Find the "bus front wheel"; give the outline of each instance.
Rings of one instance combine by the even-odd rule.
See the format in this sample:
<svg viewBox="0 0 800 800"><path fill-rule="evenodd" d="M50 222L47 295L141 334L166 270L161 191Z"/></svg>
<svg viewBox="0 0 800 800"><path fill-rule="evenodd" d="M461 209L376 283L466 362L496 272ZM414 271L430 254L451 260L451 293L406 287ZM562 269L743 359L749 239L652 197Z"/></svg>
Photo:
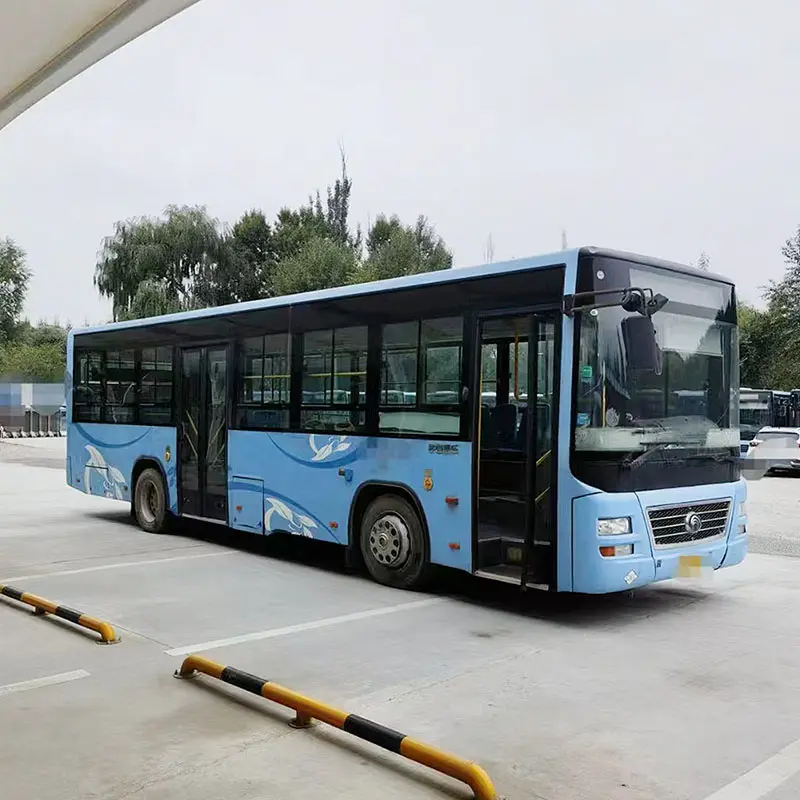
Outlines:
<svg viewBox="0 0 800 800"><path fill-rule="evenodd" d="M134 510L136 519L139 525L144 531L152 533L161 533L166 531L168 523L168 515L166 497L166 490L163 479L158 470L149 467L143 471L137 480L134 495Z"/></svg>
<svg viewBox="0 0 800 800"><path fill-rule="evenodd" d="M409 502L396 495L387 494L376 498L368 507L361 523L360 544L365 564L372 578L379 583L397 588L407 589L418 588L424 584L429 575L430 565L427 538L419 516Z"/></svg>

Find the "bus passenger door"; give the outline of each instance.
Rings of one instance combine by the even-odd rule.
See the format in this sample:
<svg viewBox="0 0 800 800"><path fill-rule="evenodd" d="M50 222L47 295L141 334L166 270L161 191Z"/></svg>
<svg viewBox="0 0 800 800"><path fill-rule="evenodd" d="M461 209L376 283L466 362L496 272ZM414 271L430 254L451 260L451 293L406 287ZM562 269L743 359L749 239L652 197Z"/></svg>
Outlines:
<svg viewBox="0 0 800 800"><path fill-rule="evenodd" d="M479 372L480 396L476 414L475 470L478 495L476 503L477 575L523 586L533 585L548 588L554 584L555 542L554 424L556 403L556 316L525 314L514 316L493 316L482 319L479 330Z"/></svg>
<svg viewBox="0 0 800 800"><path fill-rule="evenodd" d="M560 316L536 316L533 321L534 332L532 339L536 344L530 359L530 385L537 388L531 394L534 412L531 421L528 484L528 519L525 548L525 583L555 588L556 575L556 546L557 464L556 459L558 402L557 337Z"/></svg>
<svg viewBox="0 0 800 800"><path fill-rule="evenodd" d="M227 444L228 350L226 345L190 348L181 350L180 392L180 413L178 435L179 486L180 490L179 505L181 514L227 522Z"/></svg>

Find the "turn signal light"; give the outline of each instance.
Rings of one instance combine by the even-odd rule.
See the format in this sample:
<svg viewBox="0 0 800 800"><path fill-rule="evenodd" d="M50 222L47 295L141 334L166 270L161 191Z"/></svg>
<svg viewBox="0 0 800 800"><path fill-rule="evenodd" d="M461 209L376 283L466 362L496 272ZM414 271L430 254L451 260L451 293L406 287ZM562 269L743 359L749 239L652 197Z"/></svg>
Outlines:
<svg viewBox="0 0 800 800"><path fill-rule="evenodd" d="M602 546L599 548L600 554L604 557L614 557L631 555L633 552L633 544L623 544L625 545L607 546Z"/></svg>

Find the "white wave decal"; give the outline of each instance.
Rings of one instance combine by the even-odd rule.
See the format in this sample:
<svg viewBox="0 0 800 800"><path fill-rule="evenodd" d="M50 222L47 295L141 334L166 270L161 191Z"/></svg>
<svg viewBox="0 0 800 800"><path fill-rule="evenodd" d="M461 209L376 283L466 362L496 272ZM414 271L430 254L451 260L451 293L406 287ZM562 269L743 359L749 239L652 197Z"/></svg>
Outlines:
<svg viewBox="0 0 800 800"><path fill-rule="evenodd" d="M86 444L85 448L90 456L86 463L84 471L84 485L87 494L94 495L92 475L103 476L101 494L107 498L124 499L123 487L125 486L125 479L122 473L118 468L108 465L104 457L95 446Z"/></svg>
<svg viewBox="0 0 800 800"><path fill-rule="evenodd" d="M314 530L319 527L314 520L305 515L293 511L285 502L274 497L265 497L269 507L265 513L264 522L265 530L271 532L277 530L286 531L293 534L301 535L311 539L314 535ZM276 515L287 524L273 524L273 519Z"/></svg>
<svg viewBox="0 0 800 800"><path fill-rule="evenodd" d="M323 461L336 454L346 451L351 448L353 444L349 437L345 435L331 436L328 439L322 446L317 446L316 434L309 434L309 445L314 454L312 461L315 462Z"/></svg>

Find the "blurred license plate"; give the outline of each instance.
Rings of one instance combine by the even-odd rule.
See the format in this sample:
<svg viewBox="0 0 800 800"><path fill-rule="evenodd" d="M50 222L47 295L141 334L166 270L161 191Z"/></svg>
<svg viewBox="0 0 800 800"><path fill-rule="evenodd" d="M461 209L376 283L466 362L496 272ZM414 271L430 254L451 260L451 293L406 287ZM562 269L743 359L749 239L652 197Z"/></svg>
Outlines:
<svg viewBox="0 0 800 800"><path fill-rule="evenodd" d="M679 556L678 571L679 577L700 577L703 571L704 561L703 557L699 555L686 555L684 556Z"/></svg>

